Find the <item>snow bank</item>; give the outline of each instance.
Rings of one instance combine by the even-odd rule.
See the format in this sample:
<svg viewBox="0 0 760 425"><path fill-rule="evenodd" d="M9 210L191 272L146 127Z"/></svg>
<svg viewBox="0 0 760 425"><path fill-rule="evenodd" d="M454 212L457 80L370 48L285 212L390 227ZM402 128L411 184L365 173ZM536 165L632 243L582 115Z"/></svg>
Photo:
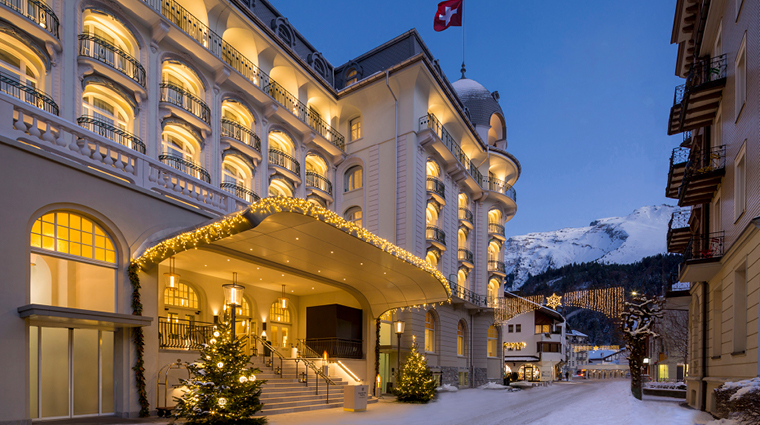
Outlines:
<svg viewBox="0 0 760 425"><path fill-rule="evenodd" d="M683 382L648 382L644 384L644 388L661 389L686 389L686 384Z"/></svg>
<svg viewBox="0 0 760 425"><path fill-rule="evenodd" d="M760 378L753 378L753 379L731 382L727 382L722 385L722 389L730 389L739 388L737 392L730 397L730 401L734 401L738 399L744 395L748 393L756 391L760 391Z"/></svg>
<svg viewBox="0 0 760 425"><path fill-rule="evenodd" d="M439 392L455 392L459 390L458 387L447 384L443 384L442 386L437 388L436 391Z"/></svg>
<svg viewBox="0 0 760 425"><path fill-rule="evenodd" d="M484 384L477 388L491 390L500 390L508 388L508 386L503 385L493 382L489 382L485 384Z"/></svg>

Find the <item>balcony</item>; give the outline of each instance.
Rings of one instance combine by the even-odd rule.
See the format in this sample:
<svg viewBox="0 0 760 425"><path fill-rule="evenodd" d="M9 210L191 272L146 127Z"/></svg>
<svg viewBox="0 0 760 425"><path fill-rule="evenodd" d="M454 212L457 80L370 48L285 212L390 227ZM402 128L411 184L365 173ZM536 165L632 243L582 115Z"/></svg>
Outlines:
<svg viewBox="0 0 760 425"><path fill-rule="evenodd" d="M459 285L453 280L449 279L449 285L451 290L452 300L451 299L452 304L464 304L465 306L478 308L489 307L489 304L486 296L478 294L471 290Z"/></svg>
<svg viewBox="0 0 760 425"><path fill-rule="evenodd" d="M680 267L679 281L684 282L710 281L721 268L721 260L724 254L724 231L700 235L693 235L684 252L684 261Z"/></svg>
<svg viewBox="0 0 760 425"><path fill-rule="evenodd" d="M426 188L428 195L441 205L445 205L445 186L443 182L437 178L428 176L426 180Z"/></svg>
<svg viewBox="0 0 760 425"><path fill-rule="evenodd" d="M277 168L294 181L301 182L300 171L300 163L294 158L288 154L277 149L269 149L269 164Z"/></svg>
<svg viewBox="0 0 760 425"><path fill-rule="evenodd" d="M307 170L305 174L305 184L307 188L316 189L321 192L328 197L328 202L332 202L333 187L331 181L324 176L316 172L309 170ZM325 195L321 197L326 198ZM318 195L320 193L315 193Z"/></svg>
<svg viewBox="0 0 760 425"><path fill-rule="evenodd" d="M489 236L494 237L503 241L506 240L505 232L505 228L503 225L496 223L488 223L488 232Z"/></svg>
<svg viewBox="0 0 760 425"><path fill-rule="evenodd" d="M691 209L684 209L673 212L673 213L669 222L667 237L667 248L668 252L672 253L683 254L691 238L691 234L689 224L691 213Z"/></svg>
<svg viewBox="0 0 760 425"><path fill-rule="evenodd" d="M171 111L181 118L193 124L207 133L211 131L211 114L210 109L203 100L186 90L178 86L163 81L160 85L160 96L159 101L168 106Z"/></svg>
<svg viewBox="0 0 760 425"><path fill-rule="evenodd" d="M675 89L673 106L670 111L668 134L670 135L711 125L718 109L722 95L722 91L726 83L727 60L725 54L720 56L699 61L692 64L685 84L679 86Z"/></svg>
<svg viewBox="0 0 760 425"><path fill-rule="evenodd" d="M489 260L488 263L488 269L489 273L495 274L503 276L506 276L506 267L504 262L496 260Z"/></svg>
<svg viewBox="0 0 760 425"><path fill-rule="evenodd" d="M88 116L82 116L77 119L77 123L82 127L97 134L113 141L143 154L146 152L146 147L142 140L133 134L116 127L110 123Z"/></svg>
<svg viewBox="0 0 760 425"><path fill-rule="evenodd" d="M92 34L85 33L79 35L79 54L80 60L90 65L99 72L140 94L144 98L148 95L145 91L146 83L146 73L144 68L139 61L128 53L113 45L107 41Z"/></svg>
<svg viewBox="0 0 760 425"><path fill-rule="evenodd" d="M362 340L358 340L337 338L310 338L305 340L305 344L315 353L327 353L328 357L332 359L338 358L351 359L363 359Z"/></svg>
<svg viewBox="0 0 760 425"><path fill-rule="evenodd" d="M429 244L437 248L442 251L446 250L445 232L441 229L437 227L433 226L426 226L426 239Z"/></svg>
<svg viewBox="0 0 760 425"><path fill-rule="evenodd" d="M688 311L689 305L691 302L691 297L690 292L691 284L688 282L682 282L678 281L677 274L673 272L664 284L665 302L665 308L671 310L683 310Z"/></svg>
<svg viewBox="0 0 760 425"><path fill-rule="evenodd" d="M206 343L213 337L214 328L214 324L186 320L182 319L170 319L166 317L159 317L158 337L160 349L190 350L197 351L201 350Z"/></svg>
<svg viewBox="0 0 760 425"><path fill-rule="evenodd" d="M51 97L31 86L23 84L15 76L0 72L0 92L4 93L54 115L59 115L59 107Z"/></svg>
<svg viewBox="0 0 760 425"><path fill-rule="evenodd" d="M471 250L460 248L458 250L458 261L470 269L474 268L474 256Z"/></svg>
<svg viewBox="0 0 760 425"><path fill-rule="evenodd" d="M225 118L221 119L221 141L224 143L235 142L237 148L252 157L256 161L262 160L261 151L261 140L254 132L235 121ZM227 146L222 146L223 151Z"/></svg>
<svg viewBox="0 0 760 425"><path fill-rule="evenodd" d="M467 179L468 186L472 191L481 190L484 186L485 179L482 174L462 150L459 144L443 126L439 120L432 114L427 114L419 119L420 143L424 146L430 145L444 160L448 169L453 166L466 176L470 176L473 180ZM424 131L430 131L426 134L423 134Z"/></svg>
<svg viewBox="0 0 760 425"><path fill-rule="evenodd" d="M679 188L679 206L691 206L710 202L722 179L725 174L726 150L725 144L708 150L703 150L692 147L692 154L686 166L682 184Z"/></svg>
<svg viewBox="0 0 760 425"><path fill-rule="evenodd" d="M211 182L210 175L204 168L194 162L172 154L166 153L159 155L159 161L175 169L202 181L209 183Z"/></svg>
<svg viewBox="0 0 760 425"><path fill-rule="evenodd" d="M43 40L50 39L60 51L59 32L59 19L50 7L42 1L36 0L0 0L0 5L26 18L22 20L17 20L10 16L6 16L5 19L9 20L26 32Z"/></svg>
<svg viewBox="0 0 760 425"><path fill-rule="evenodd" d="M256 193L249 189L243 186L236 183L230 182L223 182L220 186L221 189L249 203L258 202L261 198Z"/></svg>
<svg viewBox="0 0 760 425"><path fill-rule="evenodd" d="M679 188L683 182L683 179L690 152L690 149L685 147L680 147L673 149L670 160L670 165L668 175L668 183L666 189L666 197L674 199L678 199Z"/></svg>
<svg viewBox="0 0 760 425"><path fill-rule="evenodd" d="M474 219L472 211L467 208L459 208L459 220L461 224L471 229L473 228L474 224Z"/></svg>

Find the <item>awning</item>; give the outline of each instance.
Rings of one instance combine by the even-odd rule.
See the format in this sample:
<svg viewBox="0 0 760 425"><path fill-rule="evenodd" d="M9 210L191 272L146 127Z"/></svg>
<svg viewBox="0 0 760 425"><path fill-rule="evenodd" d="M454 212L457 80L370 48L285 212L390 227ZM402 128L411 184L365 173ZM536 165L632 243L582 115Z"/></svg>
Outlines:
<svg viewBox="0 0 760 425"><path fill-rule="evenodd" d="M93 328L109 330L113 330L119 328L125 328L149 326L153 319L149 317L78 309L44 305L30 304L17 308L20 318L29 318L32 324L43 326L80 328Z"/></svg>
<svg viewBox="0 0 760 425"><path fill-rule="evenodd" d="M224 217L203 226L184 230L174 236L155 243L133 261L145 270L173 255L192 249L212 252L248 262L252 265L261 265L348 291L367 300L374 318L391 309L446 301L449 297L448 281L441 273L424 260L400 248L322 207L302 199L277 197L263 199L241 212Z"/></svg>

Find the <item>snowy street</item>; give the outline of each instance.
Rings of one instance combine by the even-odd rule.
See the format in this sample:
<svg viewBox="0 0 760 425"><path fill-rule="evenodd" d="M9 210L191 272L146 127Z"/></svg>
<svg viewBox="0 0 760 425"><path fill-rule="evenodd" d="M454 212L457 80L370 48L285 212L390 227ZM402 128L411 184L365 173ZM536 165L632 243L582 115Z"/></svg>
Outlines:
<svg viewBox="0 0 760 425"><path fill-rule="evenodd" d="M563 425L592 424L615 425L682 425L705 424L713 419L709 414L681 407L676 399L645 397L645 401L639 401L630 396L628 380L590 381L579 381L557 383L548 387L533 388L517 392L494 390L471 389L439 394L437 400L426 405L403 404L392 402L387 398L369 406L366 412L357 413L340 411L336 409L278 415L269 418L272 425L288 425L305 424L316 425L381 424L394 425L403 423L489 425L494 424L542 424Z"/></svg>

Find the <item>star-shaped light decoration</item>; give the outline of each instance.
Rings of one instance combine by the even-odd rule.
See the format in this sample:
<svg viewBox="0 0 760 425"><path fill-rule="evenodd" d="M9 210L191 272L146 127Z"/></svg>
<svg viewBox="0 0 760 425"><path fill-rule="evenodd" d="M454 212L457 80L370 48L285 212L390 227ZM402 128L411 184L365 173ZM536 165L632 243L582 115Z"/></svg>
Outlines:
<svg viewBox="0 0 760 425"><path fill-rule="evenodd" d="M555 310L556 310L557 307L562 305L561 303L561 299L562 297L557 295L553 292L552 296L547 297L547 306Z"/></svg>

